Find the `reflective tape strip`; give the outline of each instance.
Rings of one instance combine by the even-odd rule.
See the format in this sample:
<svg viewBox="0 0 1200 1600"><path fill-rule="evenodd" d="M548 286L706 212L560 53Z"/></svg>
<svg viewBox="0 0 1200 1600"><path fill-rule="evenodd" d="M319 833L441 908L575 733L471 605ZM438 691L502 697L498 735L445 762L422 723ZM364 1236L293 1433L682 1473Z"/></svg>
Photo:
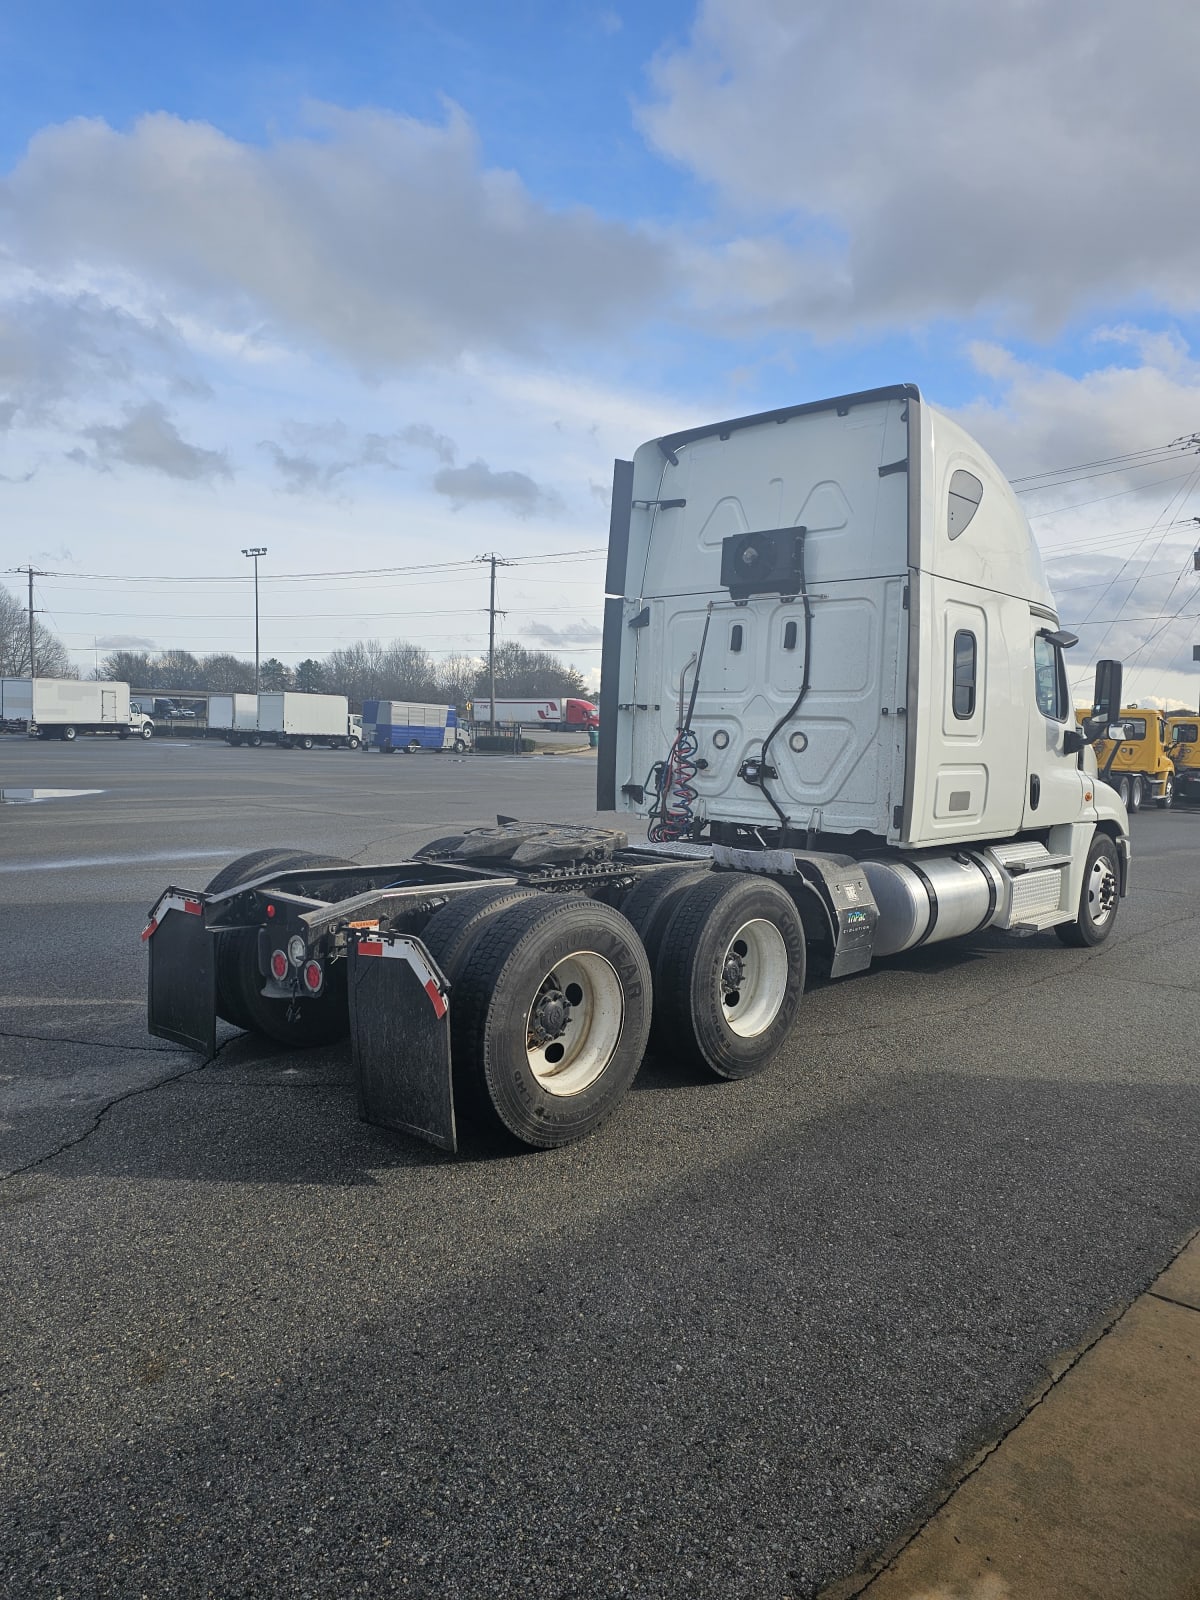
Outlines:
<svg viewBox="0 0 1200 1600"><path fill-rule="evenodd" d="M448 1004L445 989L416 945L405 936L394 936L387 940L359 940L357 944L358 955L403 959L409 965L423 985L439 1020L448 1012Z"/></svg>
<svg viewBox="0 0 1200 1600"><path fill-rule="evenodd" d="M168 893L161 898L152 911L149 921L141 936L143 942L149 939L161 924L168 911L175 910L194 915L203 915L204 902L199 898L172 893Z"/></svg>

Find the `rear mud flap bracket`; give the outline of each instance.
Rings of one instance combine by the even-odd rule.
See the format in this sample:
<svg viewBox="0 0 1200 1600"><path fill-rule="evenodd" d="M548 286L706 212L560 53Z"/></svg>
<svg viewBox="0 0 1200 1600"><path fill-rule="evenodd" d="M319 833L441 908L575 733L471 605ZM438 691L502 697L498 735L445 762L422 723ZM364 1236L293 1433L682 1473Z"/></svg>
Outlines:
<svg viewBox="0 0 1200 1600"><path fill-rule="evenodd" d="M408 1133L452 1153L457 1147L452 1085L448 982L422 943L412 937L371 932L351 946L348 962L351 1035L361 1118L374 1125Z"/></svg>

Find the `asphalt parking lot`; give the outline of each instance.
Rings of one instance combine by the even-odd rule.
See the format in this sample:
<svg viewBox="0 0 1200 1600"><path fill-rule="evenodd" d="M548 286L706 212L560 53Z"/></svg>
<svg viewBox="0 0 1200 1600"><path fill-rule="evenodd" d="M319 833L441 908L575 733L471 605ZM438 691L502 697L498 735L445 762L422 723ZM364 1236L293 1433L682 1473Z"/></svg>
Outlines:
<svg viewBox="0 0 1200 1600"><path fill-rule="evenodd" d="M0 1566L7 1595L797 1597L811 1595L924 1518L978 1447L1004 1430L1049 1371L1150 1282L1200 1220L1200 809L1134 818L1135 886L1109 944L1090 952L994 936L931 948L810 994L789 1048L763 1077L719 1086L650 1058L616 1117L593 1139L549 1154L441 1153L358 1122L346 1052L291 1053L231 1031L210 1066L145 1035L143 920L167 882L200 888L224 860L261 845L294 844L363 860L402 857L429 837L504 814L591 821L594 762L588 756L383 758L339 752L234 751L193 742L34 744L0 738L0 788L98 791L0 808L0 1216Z"/></svg>

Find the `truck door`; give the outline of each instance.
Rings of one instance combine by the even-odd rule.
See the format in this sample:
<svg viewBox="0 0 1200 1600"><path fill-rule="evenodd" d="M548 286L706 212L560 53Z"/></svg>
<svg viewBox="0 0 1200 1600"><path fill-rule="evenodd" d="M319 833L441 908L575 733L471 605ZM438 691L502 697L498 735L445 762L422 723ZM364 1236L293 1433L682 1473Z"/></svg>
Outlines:
<svg viewBox="0 0 1200 1600"><path fill-rule="evenodd" d="M1054 638L1052 629L1034 616L1030 684L1028 759L1022 828L1031 829L1082 820L1088 812L1083 800L1084 784L1077 757L1064 751L1064 735L1076 725L1069 695L1062 644Z"/></svg>

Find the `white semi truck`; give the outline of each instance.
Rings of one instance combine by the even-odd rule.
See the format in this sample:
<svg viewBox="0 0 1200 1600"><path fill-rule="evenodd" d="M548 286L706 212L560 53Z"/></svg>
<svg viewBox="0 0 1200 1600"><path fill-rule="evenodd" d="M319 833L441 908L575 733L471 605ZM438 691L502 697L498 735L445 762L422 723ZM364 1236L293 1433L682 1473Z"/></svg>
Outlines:
<svg viewBox="0 0 1200 1600"><path fill-rule="evenodd" d="M22 679L4 679L0 719L8 728L24 728L30 737L60 739L71 742L80 734L109 733L126 740L131 734L146 740L153 736L154 720L137 708L131 708L129 684L117 682L90 682L44 678Z"/></svg>
<svg viewBox="0 0 1200 1600"><path fill-rule="evenodd" d="M724 422L651 441L615 470L604 639L597 809L638 812L649 825L644 845L614 829L500 822L435 841L410 861L358 864L279 848L235 860L200 891L169 887L150 914L150 1031L211 1055L217 1018L299 1046L350 1033L363 1117L455 1149L455 1098L465 1096L519 1145L550 1148L589 1133L613 1110L637 1072L652 1024L666 1054L732 1080L763 1070L797 1024L808 971L841 977L903 950L994 929L1095 947L1111 935L1129 876L1129 821L1118 795L1098 779L1092 745L1118 718L1121 666L1098 664L1092 722L1077 729L1068 696L1062 631L1027 521L996 465L962 429L905 384Z"/></svg>

